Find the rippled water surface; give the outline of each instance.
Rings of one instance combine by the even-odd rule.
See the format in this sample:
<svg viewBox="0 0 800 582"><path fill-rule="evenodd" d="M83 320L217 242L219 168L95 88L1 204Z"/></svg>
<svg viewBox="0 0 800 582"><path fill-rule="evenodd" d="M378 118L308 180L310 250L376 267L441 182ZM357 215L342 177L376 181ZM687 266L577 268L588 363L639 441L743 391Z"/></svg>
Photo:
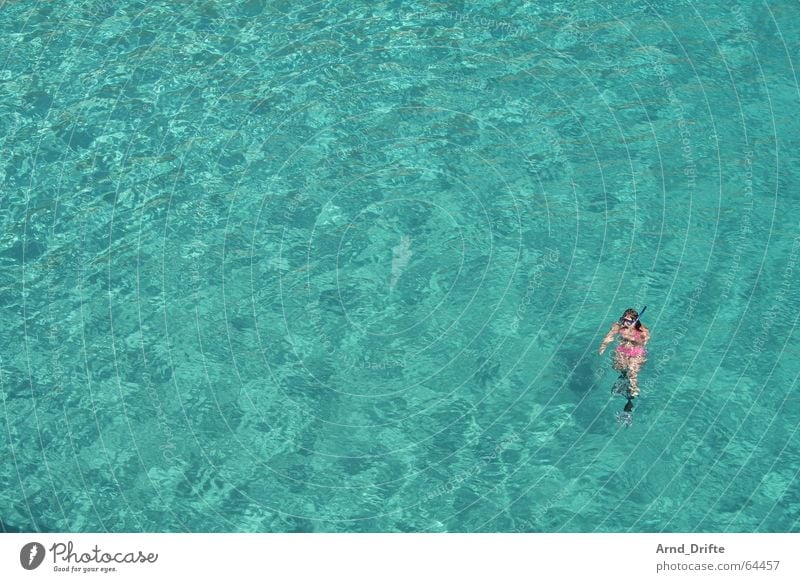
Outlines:
<svg viewBox="0 0 800 582"><path fill-rule="evenodd" d="M797 2L481 2L474 3L197 1L0 2L0 419L0 523L3 529L53 531L453 531L800 531L799 363L798 89L800 6ZM617 376L598 344L625 307L644 307L652 338L630 427L617 421L625 399L610 393Z"/></svg>

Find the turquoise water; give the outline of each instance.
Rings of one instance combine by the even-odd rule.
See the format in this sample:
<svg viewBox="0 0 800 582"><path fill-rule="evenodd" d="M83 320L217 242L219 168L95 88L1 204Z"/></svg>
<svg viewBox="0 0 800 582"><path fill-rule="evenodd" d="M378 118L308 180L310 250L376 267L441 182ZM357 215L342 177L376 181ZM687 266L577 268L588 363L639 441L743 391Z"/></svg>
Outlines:
<svg viewBox="0 0 800 582"><path fill-rule="evenodd" d="M800 531L800 464L798 198L800 6L797 2L496 2L423 4L404 2L100 2L0 2L0 296L3 333L0 339L0 518L3 529L19 531L467 532ZM652 340L631 425L617 421L625 400L609 394L616 375L597 346L624 308L646 306Z"/></svg>

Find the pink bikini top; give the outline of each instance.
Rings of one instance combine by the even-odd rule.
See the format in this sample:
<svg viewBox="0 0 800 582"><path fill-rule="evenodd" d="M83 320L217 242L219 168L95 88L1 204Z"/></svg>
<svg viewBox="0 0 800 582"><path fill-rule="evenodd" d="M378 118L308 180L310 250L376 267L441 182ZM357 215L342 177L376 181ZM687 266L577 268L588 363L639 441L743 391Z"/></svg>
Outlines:
<svg viewBox="0 0 800 582"><path fill-rule="evenodd" d="M642 331L640 330L635 330L634 328L634 332L636 335L637 339L641 338L642 334ZM622 335L622 330L621 328L618 332L621 337Z"/></svg>

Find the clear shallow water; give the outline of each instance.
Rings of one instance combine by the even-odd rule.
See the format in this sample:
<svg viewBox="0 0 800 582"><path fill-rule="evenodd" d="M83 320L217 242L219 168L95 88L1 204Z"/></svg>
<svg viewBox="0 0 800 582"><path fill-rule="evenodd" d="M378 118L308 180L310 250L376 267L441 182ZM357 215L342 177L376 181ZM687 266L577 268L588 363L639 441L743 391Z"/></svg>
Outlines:
<svg viewBox="0 0 800 582"><path fill-rule="evenodd" d="M799 531L798 370L798 139L796 66L800 9L795 2L699 3L490 3L441 5L251 2L5 2L0 9L0 223L0 298L2 306L0 518L5 529L59 531ZM616 423L624 400L609 394L616 375L596 350L607 329L626 307L645 305L653 338L631 427Z"/></svg>

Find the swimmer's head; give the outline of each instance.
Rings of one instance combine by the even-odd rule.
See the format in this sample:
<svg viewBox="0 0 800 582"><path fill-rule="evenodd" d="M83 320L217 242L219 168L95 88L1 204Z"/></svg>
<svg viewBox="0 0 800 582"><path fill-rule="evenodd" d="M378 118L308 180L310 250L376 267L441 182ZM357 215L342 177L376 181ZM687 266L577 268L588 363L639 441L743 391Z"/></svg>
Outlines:
<svg viewBox="0 0 800 582"><path fill-rule="evenodd" d="M641 328L641 323L638 319L640 314L634 309L630 308L626 309L619 321L622 325L627 327L632 325L635 321L635 327L637 330Z"/></svg>

